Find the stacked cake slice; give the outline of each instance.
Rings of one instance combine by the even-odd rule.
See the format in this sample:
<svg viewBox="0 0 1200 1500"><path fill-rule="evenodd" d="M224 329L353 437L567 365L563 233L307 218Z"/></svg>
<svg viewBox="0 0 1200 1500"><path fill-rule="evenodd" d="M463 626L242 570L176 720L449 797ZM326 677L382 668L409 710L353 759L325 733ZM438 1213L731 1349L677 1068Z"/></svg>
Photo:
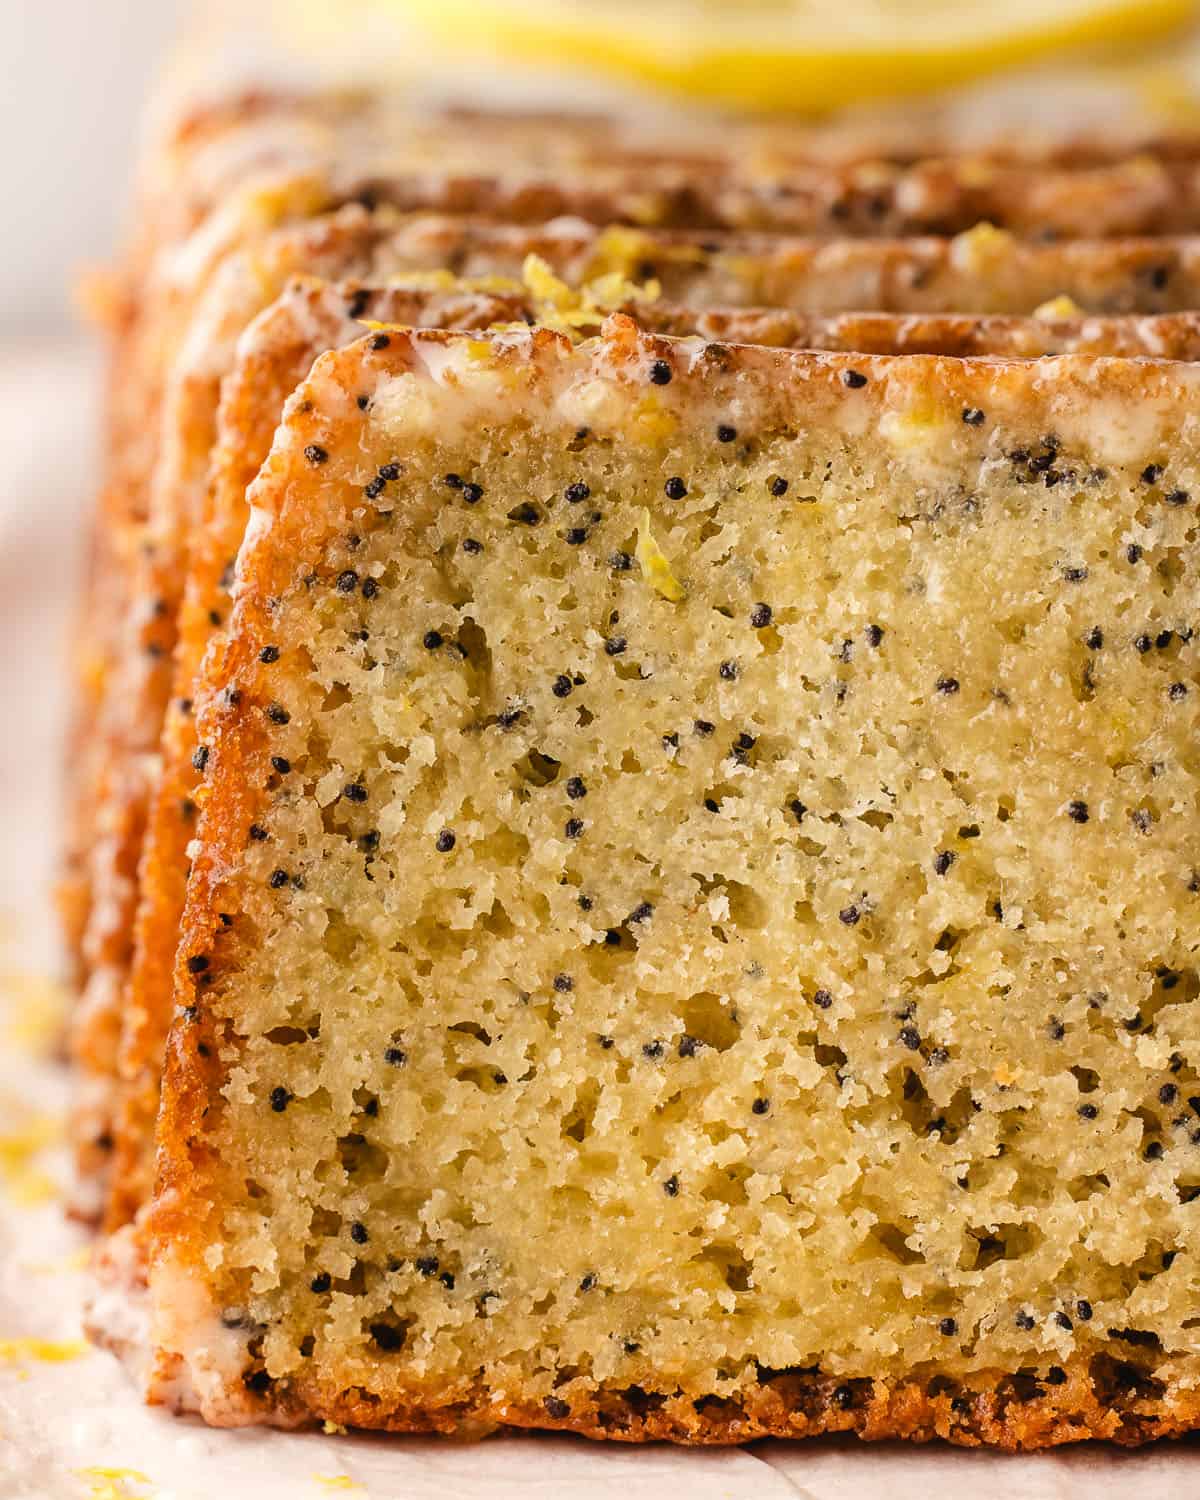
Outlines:
<svg viewBox="0 0 1200 1500"><path fill-rule="evenodd" d="M1197 567L1200 143L1177 140L1135 158L1101 148L831 155L838 134L742 124L692 142L613 120L418 112L383 97L255 95L181 112L148 152L114 320L108 459L81 619L63 906L82 995L73 1022L79 1212L101 1223L92 1333L127 1357L148 1397L221 1423L327 1421L408 1431L550 1426L611 1438L722 1442L835 1430L1029 1447L1098 1435L1131 1442L1200 1425L1194 1298L1200 1237L1200 1062Z"/></svg>

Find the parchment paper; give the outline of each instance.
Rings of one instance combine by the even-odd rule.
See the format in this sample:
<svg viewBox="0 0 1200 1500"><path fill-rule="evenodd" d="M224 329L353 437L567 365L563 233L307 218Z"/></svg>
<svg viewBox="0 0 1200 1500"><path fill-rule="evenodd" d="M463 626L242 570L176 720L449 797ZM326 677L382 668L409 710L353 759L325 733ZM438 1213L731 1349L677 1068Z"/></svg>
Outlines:
<svg viewBox="0 0 1200 1500"><path fill-rule="evenodd" d="M63 1217L61 1123L68 1081L49 1055L55 945L50 889L57 843L56 791L64 691L63 648L92 476L96 373L86 349L32 344L0 350L0 453L5 457L0 504L0 1500L308 1500L345 1495L351 1500L594 1500L796 1500L1103 1500L1195 1500L1200 1494L1200 1443L1190 1441L1128 1452L1088 1444L1050 1454L1008 1457L942 1446L864 1445L849 1440L757 1444L746 1450L677 1451L665 1446L602 1445L555 1436L490 1440L472 1445L435 1440L216 1430L142 1407L115 1360L82 1344L79 1326L87 1237Z"/></svg>

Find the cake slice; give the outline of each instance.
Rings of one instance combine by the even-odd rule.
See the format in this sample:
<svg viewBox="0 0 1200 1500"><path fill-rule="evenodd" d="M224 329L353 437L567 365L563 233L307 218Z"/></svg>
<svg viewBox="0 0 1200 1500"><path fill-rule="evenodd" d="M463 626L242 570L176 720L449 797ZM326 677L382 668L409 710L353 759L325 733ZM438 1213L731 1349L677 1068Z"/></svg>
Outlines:
<svg viewBox="0 0 1200 1500"><path fill-rule="evenodd" d="M200 730L205 782L182 938L149 1237L146 1382L151 1399L197 1408L210 1423L331 1421L407 1430L541 1425L608 1437L722 1441L838 1430L1028 1448L1097 1434L1130 1443L1195 1423L1197 1174L1189 1098L1196 1090L1196 645L1194 366L1070 357L1033 362L812 354L649 338L619 317L581 348L548 331L477 338L382 331L321 358L292 398L252 494L230 635L207 663Z"/></svg>
<svg viewBox="0 0 1200 1500"><path fill-rule="evenodd" d="M148 1198L153 1178L154 1136L164 1044L171 1013L172 973L187 876L187 847L195 832L197 791L195 696L205 650L227 615L236 557L246 525L245 493L266 457L285 400L321 353L361 338L365 322L482 329L494 323L544 322L556 316L577 335L598 330L599 309L534 266L526 274L531 287L478 291L443 276L428 289L328 284L300 277L247 330L226 380L203 511L189 518L188 564L173 665L174 688L165 710L159 777L154 787L142 857L133 964L119 1010L120 1057L115 1076L99 1068L118 1096L102 1113L115 1116L113 1174L105 1212L110 1231L128 1221ZM1072 351L1185 359L1200 358L1200 317L1184 314L1154 318L1059 320L955 316L838 315L822 317L759 309L701 312L671 303L642 301L627 307L641 327L660 333L787 347L876 352L1035 357ZM81 1132L85 1168L94 1161L86 1129Z"/></svg>
<svg viewBox="0 0 1200 1500"><path fill-rule="evenodd" d="M1114 119L1110 93L1103 118L1007 121L976 109L974 98L958 98L949 109L945 97L928 108L914 102L872 117L861 109L822 120L666 113L617 113L542 105L471 102L444 93L408 93L403 105L418 131L430 139L464 129L483 141L501 140L521 149L533 143L549 153L568 138L580 152L593 148L639 160L662 153L717 164L731 157L797 164L853 165L865 162L903 165L950 156L981 162L1063 167L1104 165L1135 157L1182 162L1200 159L1200 137L1193 124L1176 118L1151 120L1141 99L1141 119ZM202 88L170 86L159 94L147 131L160 180L167 182L202 146L214 151L252 122L273 133L278 151L292 150L320 130L343 129L352 118L378 133L381 110L397 111L393 92L369 87L287 88L257 80L249 87L232 86L226 65Z"/></svg>
<svg viewBox="0 0 1200 1500"><path fill-rule="evenodd" d="M97 518L100 550L85 597L87 655L82 669L91 683L78 708L80 724L72 739L68 851L75 906L84 905L81 955L84 983L71 1026L70 1047L78 1078L72 1125L77 1163L76 1211L88 1219L99 1213L103 1176L113 1148L111 1080L115 1071L124 985L132 952L140 859L163 712L171 681L171 666L182 571L179 541L203 494L220 385L239 332L299 269L338 274L371 269L373 251L396 222L352 204L335 213L268 233L247 231L245 248L197 274L194 287L159 288L155 307L144 312L138 371L124 371L131 389L142 390L148 430L124 451Z"/></svg>
<svg viewBox="0 0 1200 1500"><path fill-rule="evenodd" d="M916 152L879 140L873 151L813 152L802 129L731 123L725 131L683 130L664 121L621 121L500 111L464 113L370 92L346 99L317 94L307 100L230 100L205 130L179 125L160 134L142 165L141 217L156 239L179 238L237 192L253 171L334 177L351 162L387 188L393 201L527 219L562 212L585 212L599 194L641 193L637 222L834 234L954 233L985 217L1020 233L1071 236L1188 233L1200 227L1200 168L1196 146L1176 152L1123 154L1118 146L1059 161L1054 152L965 150L944 139Z"/></svg>
<svg viewBox="0 0 1200 1500"><path fill-rule="evenodd" d="M636 154L576 140L572 132L514 143L502 129L494 139L470 129L461 135L444 127L429 141L403 111L360 141L335 141L306 165L303 154L287 167L335 177L344 161L356 162L397 206L481 214L527 222L573 212L595 220L628 215L636 222L691 227L770 230L831 236L958 232L984 218L1020 234L1083 237L1192 233L1200 227L1200 167L1195 160L1163 161L1143 156L1087 167L1035 166L952 156L903 164L876 161L839 165L733 153L703 157L648 148ZM203 214L203 200L188 211L192 220ZM615 216L613 201L627 205Z"/></svg>

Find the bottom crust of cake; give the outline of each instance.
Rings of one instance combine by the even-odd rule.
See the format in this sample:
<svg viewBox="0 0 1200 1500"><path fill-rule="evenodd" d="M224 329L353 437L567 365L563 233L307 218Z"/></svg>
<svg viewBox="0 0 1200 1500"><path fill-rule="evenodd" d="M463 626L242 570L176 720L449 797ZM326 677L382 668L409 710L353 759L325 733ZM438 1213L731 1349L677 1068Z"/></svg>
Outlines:
<svg viewBox="0 0 1200 1500"><path fill-rule="evenodd" d="M943 1375L849 1378L812 1369L760 1370L756 1385L729 1397L662 1392L639 1386L597 1385L585 1396L573 1382L570 1402L553 1396L531 1400L478 1383L466 1391L388 1394L324 1382L276 1382L237 1356L245 1341L210 1317L212 1339L194 1338L187 1357L158 1347L138 1226L128 1226L102 1243L94 1256L85 1327L90 1339L122 1360L148 1404L198 1415L212 1427L266 1425L291 1429L325 1423L362 1429L478 1438L505 1428L556 1430L607 1441L661 1441L689 1445L734 1445L769 1437L796 1439L846 1432L867 1440L946 1441L962 1446L1028 1451L1096 1438L1130 1447L1161 1438L1177 1438L1200 1426L1200 1393L1189 1365L1167 1359L1154 1367L1104 1354L1076 1358L1045 1372L976 1372L960 1383ZM185 1309L168 1311L174 1329L201 1326Z"/></svg>

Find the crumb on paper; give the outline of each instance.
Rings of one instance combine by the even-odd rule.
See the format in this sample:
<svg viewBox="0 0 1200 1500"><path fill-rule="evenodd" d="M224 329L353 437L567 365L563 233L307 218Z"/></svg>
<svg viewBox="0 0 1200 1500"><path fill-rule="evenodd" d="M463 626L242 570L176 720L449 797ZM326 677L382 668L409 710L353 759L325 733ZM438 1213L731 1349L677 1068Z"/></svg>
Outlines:
<svg viewBox="0 0 1200 1500"><path fill-rule="evenodd" d="M314 1482L328 1490L338 1492L365 1495L366 1491L360 1483L346 1474L330 1475L314 1474L312 1477Z"/></svg>

